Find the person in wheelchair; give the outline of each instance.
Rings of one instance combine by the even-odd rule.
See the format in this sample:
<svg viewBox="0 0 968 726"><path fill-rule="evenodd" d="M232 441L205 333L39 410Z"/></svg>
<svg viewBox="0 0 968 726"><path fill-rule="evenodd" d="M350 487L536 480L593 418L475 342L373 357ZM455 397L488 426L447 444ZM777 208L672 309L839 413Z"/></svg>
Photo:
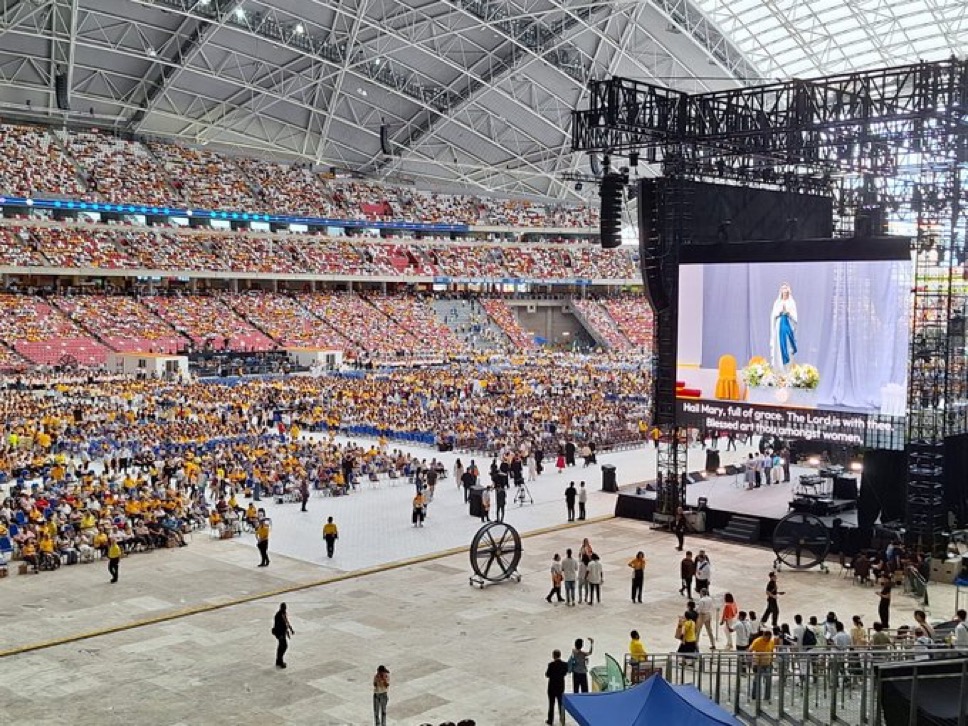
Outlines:
<svg viewBox="0 0 968 726"><path fill-rule="evenodd" d="M55 553L54 546L54 541L48 533L44 533L39 542L39 560L35 566L35 569L46 570L53 570L59 568L61 564L60 557Z"/></svg>

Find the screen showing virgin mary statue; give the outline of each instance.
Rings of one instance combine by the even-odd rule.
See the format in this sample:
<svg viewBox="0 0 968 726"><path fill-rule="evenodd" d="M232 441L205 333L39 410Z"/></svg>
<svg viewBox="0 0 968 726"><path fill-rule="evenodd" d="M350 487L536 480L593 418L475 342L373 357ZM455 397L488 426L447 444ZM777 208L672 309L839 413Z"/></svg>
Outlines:
<svg viewBox="0 0 968 726"><path fill-rule="evenodd" d="M912 269L906 260L848 261L690 264L680 268L677 380L684 397L894 415L903 415L907 370Z"/></svg>

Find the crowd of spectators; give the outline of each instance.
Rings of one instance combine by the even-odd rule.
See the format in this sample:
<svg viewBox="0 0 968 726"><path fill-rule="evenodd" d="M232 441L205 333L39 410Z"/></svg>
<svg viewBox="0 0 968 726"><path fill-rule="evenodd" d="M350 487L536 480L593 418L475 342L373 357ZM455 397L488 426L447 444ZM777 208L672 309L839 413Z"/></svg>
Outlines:
<svg viewBox="0 0 968 726"><path fill-rule="evenodd" d="M174 353L185 348L186 339L134 298L120 295L99 295L58 296L52 299L53 304L68 315L73 321L97 332L100 339L110 347L118 351L154 353Z"/></svg>
<svg viewBox="0 0 968 726"><path fill-rule="evenodd" d="M28 229L19 227L0 227L0 266L17 266L21 267L44 266L49 264L37 250Z"/></svg>
<svg viewBox="0 0 968 726"><path fill-rule="evenodd" d="M385 314L381 314L371 305L357 295L350 293L323 293L319 294L304 294L297 297L299 303L346 339L340 346L348 356L354 358L394 356L403 357L413 352L419 343L413 334Z"/></svg>
<svg viewBox="0 0 968 726"><path fill-rule="evenodd" d="M76 198L86 198L87 193L79 178L74 164L64 153L51 133L38 127L0 124L0 195L32 197L41 193Z"/></svg>
<svg viewBox="0 0 968 726"><path fill-rule="evenodd" d="M65 356L71 356L83 365L99 365L104 363L109 349L94 339L59 310L48 302L34 296L5 293L0 293L0 340L24 358L39 364L56 364Z"/></svg>
<svg viewBox="0 0 968 726"><path fill-rule="evenodd" d="M270 274L300 273L347 276L405 276L543 280L594 279L626 280L635 278L635 262L628 250L603 250L593 245L528 244L456 242L433 239L330 238L318 235L138 227L114 224L50 223L20 225L0 235L0 263L29 266L44 265L74 268L255 272Z"/></svg>
<svg viewBox="0 0 968 726"><path fill-rule="evenodd" d="M149 296L141 299L142 303L156 315L170 325L181 335L191 340L197 350L209 349L215 350L260 351L270 350L277 346L274 341L235 313L227 306L221 303L217 296L189 295Z"/></svg>
<svg viewBox="0 0 968 726"><path fill-rule="evenodd" d="M383 295L348 292L273 292L256 289L239 293L215 290L192 294L172 291L169 295L148 294L135 297L113 290L77 288L48 297L18 292L0 295L0 345L36 364L54 364L64 355L72 355L83 365L102 365L111 351L174 353L190 350L253 352L299 347L341 351L347 359L359 362L406 362L420 360L442 360L478 351L528 351L537 347L533 335L521 325L513 309L504 298L460 300L436 299L410 294ZM630 298L600 302L573 300L586 323L595 329L610 350L621 352L641 349L626 338L605 309L611 304L621 305L627 324L636 309L640 326L652 326L647 304ZM19 362L15 356L7 355L6 366ZM650 327L642 332L642 339L648 341Z"/></svg>
<svg viewBox="0 0 968 726"><path fill-rule="evenodd" d="M619 351L628 351L633 347L629 341L619 329L614 321L601 303L593 300L587 300L573 299L572 304L584 319L584 322L596 332L609 349Z"/></svg>
<svg viewBox="0 0 968 726"><path fill-rule="evenodd" d="M492 320L507 336L515 347L520 350L530 350L536 347L533 335L523 328L508 304L503 300L495 298L481 300L482 305Z"/></svg>
<svg viewBox="0 0 968 726"><path fill-rule="evenodd" d="M38 249L51 266L73 268L120 269L136 269L140 264L116 245L118 234L114 229L104 226L54 226L46 225L32 228L32 234Z"/></svg>
<svg viewBox="0 0 968 726"><path fill-rule="evenodd" d="M148 148L160 161L175 190L182 194L186 204L196 208L219 210L252 210L254 206L253 191L244 174L231 156L204 149L190 148L177 143L148 142Z"/></svg>
<svg viewBox="0 0 968 726"><path fill-rule="evenodd" d="M414 349L419 353L448 353L455 354L463 352L464 348L460 340L447 325L439 319L431 306L421 298L408 295L397 295L393 296L373 296L368 299L374 307L411 334L415 341Z"/></svg>
<svg viewBox="0 0 968 726"><path fill-rule="evenodd" d="M622 297L607 299L603 302L605 309L632 345L640 349L648 351L652 349L654 328L654 319L652 309L646 298L641 296L627 295Z"/></svg>
<svg viewBox="0 0 968 726"><path fill-rule="evenodd" d="M397 221L503 227L572 228L594 228L598 223L597 205L574 205L434 192L323 173L305 164L282 164L159 141L140 142L98 132L62 132L59 138L40 127L0 125L0 192L24 197L43 193L80 199L221 210L252 211L377 222Z"/></svg>
<svg viewBox="0 0 968 726"><path fill-rule="evenodd" d="M298 435L292 430L354 433L362 426L390 439L419 434L452 441L462 448L482 450L514 444L519 437L567 436L579 440L593 440L602 445L637 437L639 419L644 410L626 403L627 397L640 396L646 389L641 371L618 359L588 359L560 354L538 358L527 357L496 367L464 361L437 367L339 375L290 377L284 380L250 379L235 385L215 383L175 383L157 380L105 379L63 381L48 388L48 395L38 397L31 389L8 388L0 401L0 481L11 478L30 479L52 475L52 466L70 461L83 472L93 462L101 462L107 474L118 474L126 464L210 455L215 458L201 468L208 478L218 476L214 460L236 444L248 448L237 464L261 458L250 447L262 445L267 435ZM231 477L232 465L226 464L222 478Z"/></svg>
<svg viewBox="0 0 968 726"><path fill-rule="evenodd" d="M347 340L332 328L323 324L317 317L291 297L277 293L258 291L251 291L244 293L222 293L220 299L239 315L243 317L283 347L306 347L336 350L344 350Z"/></svg>
<svg viewBox="0 0 968 726"><path fill-rule="evenodd" d="M173 205L179 201L170 181L161 166L142 144L111 135L83 132L73 132L66 135L66 148L86 174L88 187L96 191L104 201L115 203L135 203L153 205Z"/></svg>

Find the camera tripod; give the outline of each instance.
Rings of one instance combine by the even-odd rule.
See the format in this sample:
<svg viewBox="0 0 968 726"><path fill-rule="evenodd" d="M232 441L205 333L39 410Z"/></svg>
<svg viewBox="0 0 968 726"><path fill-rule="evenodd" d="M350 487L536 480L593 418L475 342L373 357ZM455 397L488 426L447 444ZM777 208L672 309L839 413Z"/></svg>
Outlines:
<svg viewBox="0 0 968 726"><path fill-rule="evenodd" d="M534 505L533 497L526 483L523 481L516 485L516 491L514 497L514 501L516 501L519 507L523 506L527 502Z"/></svg>

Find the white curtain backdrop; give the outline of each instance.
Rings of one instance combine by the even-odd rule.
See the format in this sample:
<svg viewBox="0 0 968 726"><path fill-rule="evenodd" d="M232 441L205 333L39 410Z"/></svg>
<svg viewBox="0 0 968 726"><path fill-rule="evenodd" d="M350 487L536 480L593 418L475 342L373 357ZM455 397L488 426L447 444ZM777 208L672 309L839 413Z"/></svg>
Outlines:
<svg viewBox="0 0 968 726"><path fill-rule="evenodd" d="M907 261L809 262L704 265L703 290L681 292L703 296L702 368L717 368L720 355L733 354L740 369L755 355L770 361L771 310L782 282L790 284L797 307L799 320L796 331L798 350L794 362L815 365L819 372L818 406L854 409L879 409L883 385L893 383L905 386L907 373L912 265Z"/></svg>

